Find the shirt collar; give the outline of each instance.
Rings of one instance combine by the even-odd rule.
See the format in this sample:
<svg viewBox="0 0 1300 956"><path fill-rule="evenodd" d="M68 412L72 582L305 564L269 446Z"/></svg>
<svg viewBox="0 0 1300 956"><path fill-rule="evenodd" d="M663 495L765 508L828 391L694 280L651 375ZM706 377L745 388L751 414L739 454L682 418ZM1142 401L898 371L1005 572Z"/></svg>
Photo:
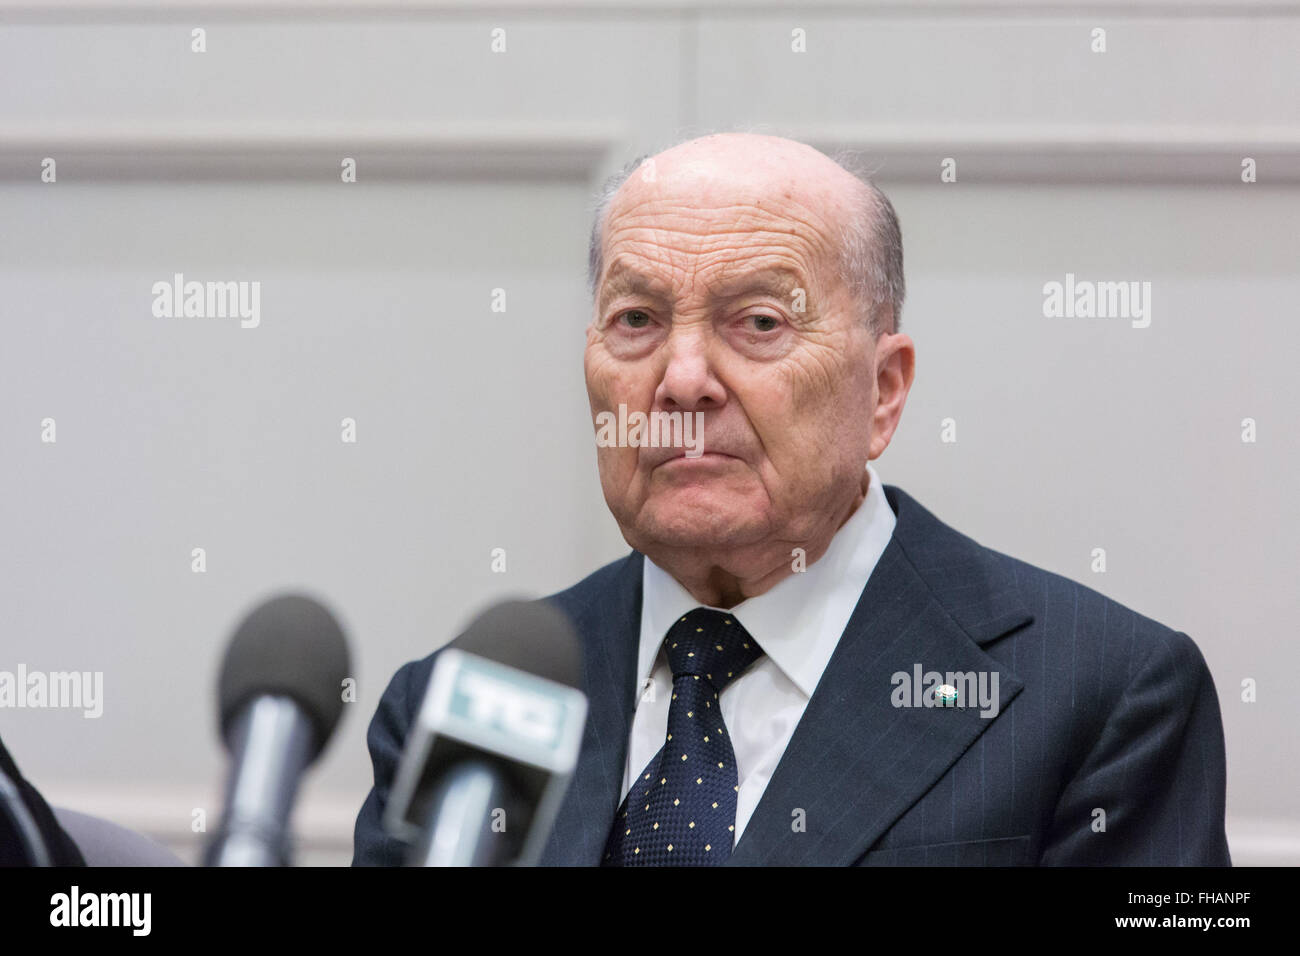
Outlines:
<svg viewBox="0 0 1300 956"><path fill-rule="evenodd" d="M735 616L777 666L807 697L811 697L873 570L890 539L896 520L875 470L868 463L869 487L862 503L833 537L825 554L804 571L791 574L764 593L725 610ZM700 603L670 574L646 558L643 567L643 595L638 663L639 687L653 672L662 642L672 624Z"/></svg>

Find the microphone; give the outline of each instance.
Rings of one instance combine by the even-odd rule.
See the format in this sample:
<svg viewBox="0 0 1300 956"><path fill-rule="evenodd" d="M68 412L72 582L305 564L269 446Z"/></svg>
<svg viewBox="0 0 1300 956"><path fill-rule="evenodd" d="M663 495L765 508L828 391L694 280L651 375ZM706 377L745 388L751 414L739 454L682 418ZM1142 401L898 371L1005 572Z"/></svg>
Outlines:
<svg viewBox="0 0 1300 956"><path fill-rule="evenodd" d="M549 603L514 600L495 605L475 620L460 637L438 654L418 716L410 732L385 813L384 826L391 836L411 846L408 866L490 866L535 864L543 849L578 756L588 707L581 689L581 657L577 637L567 617Z"/></svg>
<svg viewBox="0 0 1300 956"><path fill-rule="evenodd" d="M263 603L247 616L228 645L219 680L219 717L222 736L232 758L222 822L204 858L207 866L285 866L289 858L289 817L303 771L319 756L340 718L343 706L341 687L350 670L347 640L331 613L315 601L300 595L283 595Z"/></svg>

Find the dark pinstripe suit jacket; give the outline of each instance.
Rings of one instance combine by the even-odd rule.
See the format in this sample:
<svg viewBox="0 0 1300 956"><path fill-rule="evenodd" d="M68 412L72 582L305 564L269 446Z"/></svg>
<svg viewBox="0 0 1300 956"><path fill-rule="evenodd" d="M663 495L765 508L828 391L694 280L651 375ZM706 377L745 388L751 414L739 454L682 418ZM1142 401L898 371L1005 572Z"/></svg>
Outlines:
<svg viewBox="0 0 1300 956"><path fill-rule="evenodd" d="M985 548L947 526L899 488L884 486L898 521L786 751L729 862L737 865L1227 865L1224 742L1217 696L1203 657L1191 639L1070 580ZM554 865L597 865L618 805L634 706L643 558L635 552L549 599L571 616L582 639L590 709L578 765L541 862ZM386 690L367 734L376 780L356 822L354 864L398 864L405 850L383 833L380 820L405 737L431 674L433 655L400 668ZM999 674L996 717L970 706L898 707L893 674L912 673L919 663L924 671Z"/></svg>

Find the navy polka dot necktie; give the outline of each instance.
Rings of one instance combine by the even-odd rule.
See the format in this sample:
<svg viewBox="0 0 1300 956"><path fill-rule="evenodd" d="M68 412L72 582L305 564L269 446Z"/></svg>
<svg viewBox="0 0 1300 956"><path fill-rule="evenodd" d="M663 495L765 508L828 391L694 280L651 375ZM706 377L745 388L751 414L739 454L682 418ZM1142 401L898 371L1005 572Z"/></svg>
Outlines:
<svg viewBox="0 0 1300 956"><path fill-rule="evenodd" d="M607 842L603 865L622 866L718 865L726 862L733 849L738 783L735 755L719 706L720 692L764 653L732 614L703 607L690 611L670 628L664 644L674 679L665 745L635 780L617 814Z"/></svg>

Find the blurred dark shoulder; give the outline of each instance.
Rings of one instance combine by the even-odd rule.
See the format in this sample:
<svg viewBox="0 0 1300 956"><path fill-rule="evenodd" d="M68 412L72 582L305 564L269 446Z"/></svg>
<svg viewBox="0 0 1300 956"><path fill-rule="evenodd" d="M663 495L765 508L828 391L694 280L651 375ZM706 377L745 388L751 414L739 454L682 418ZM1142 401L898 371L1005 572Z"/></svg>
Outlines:
<svg viewBox="0 0 1300 956"><path fill-rule="evenodd" d="M0 771L9 779L40 833L55 866L85 866L84 858L76 845L59 824L49 806L39 793L21 774L2 740L0 740ZM22 866L31 864L17 823L9 807L0 809L0 866Z"/></svg>

